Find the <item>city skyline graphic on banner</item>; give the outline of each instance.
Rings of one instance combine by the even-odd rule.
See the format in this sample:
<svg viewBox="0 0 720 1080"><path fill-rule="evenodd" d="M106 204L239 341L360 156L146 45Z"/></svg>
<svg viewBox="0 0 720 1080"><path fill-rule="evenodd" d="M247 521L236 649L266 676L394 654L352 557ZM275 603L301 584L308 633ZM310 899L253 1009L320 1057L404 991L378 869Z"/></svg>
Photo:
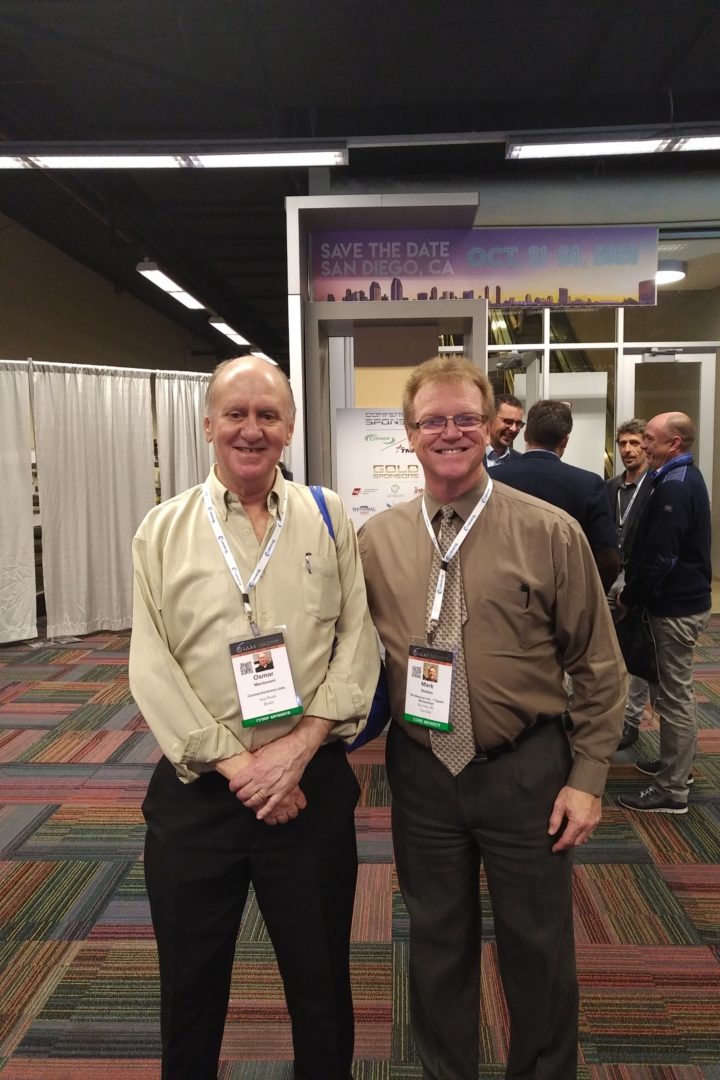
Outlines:
<svg viewBox="0 0 720 1080"><path fill-rule="evenodd" d="M656 303L657 229L646 227L585 227L581 228L510 228L506 229L366 231L316 233L311 236L311 295L316 301L397 301L471 299L484 298L493 306L570 306L644 304Z"/></svg>

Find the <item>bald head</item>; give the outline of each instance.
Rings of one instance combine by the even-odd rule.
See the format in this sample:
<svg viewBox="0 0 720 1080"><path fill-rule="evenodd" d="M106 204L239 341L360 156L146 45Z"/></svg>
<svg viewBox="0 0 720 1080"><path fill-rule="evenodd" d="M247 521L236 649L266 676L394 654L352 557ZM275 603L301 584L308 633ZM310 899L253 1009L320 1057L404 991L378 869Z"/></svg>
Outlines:
<svg viewBox="0 0 720 1080"><path fill-rule="evenodd" d="M666 412L653 417L647 424L644 436L644 445L649 467L655 471L673 458L689 452L694 443L696 435L695 426L689 416L680 412Z"/></svg>
<svg viewBox="0 0 720 1080"><path fill-rule="evenodd" d="M207 388L205 398L205 411L207 416L212 415L216 395L219 388L243 379L245 375L256 374L270 386L272 385L282 390L286 396L288 405L288 418L293 423L295 416L296 408L291 385L287 377L277 364L248 354L221 362L214 370Z"/></svg>
<svg viewBox="0 0 720 1080"><path fill-rule="evenodd" d="M681 453L688 452L692 447L696 438L696 431L695 426L691 418L686 414L679 412L667 412L669 413L660 414L655 418L663 423L668 434L672 436L679 435L681 442Z"/></svg>

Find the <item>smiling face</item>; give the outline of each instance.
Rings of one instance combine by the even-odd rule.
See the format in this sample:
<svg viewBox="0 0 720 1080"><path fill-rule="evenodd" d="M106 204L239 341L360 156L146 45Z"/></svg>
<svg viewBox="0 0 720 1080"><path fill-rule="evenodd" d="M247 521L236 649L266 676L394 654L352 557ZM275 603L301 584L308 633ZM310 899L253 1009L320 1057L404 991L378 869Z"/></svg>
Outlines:
<svg viewBox="0 0 720 1080"><path fill-rule="evenodd" d="M418 429L407 428L409 441L424 469L426 489L443 503L450 501L476 485L484 474L484 459L487 435L487 423L472 431L460 432L452 421L448 421L443 431L436 433L425 433ZM416 422L430 416L452 416L460 414L487 414L487 404L479 388L467 380L452 380L426 383L420 387L414 399L412 419Z"/></svg>
<svg viewBox="0 0 720 1080"><path fill-rule="evenodd" d="M523 409L504 402L498 405L496 416L489 425L489 440L492 447L498 454L502 454L513 445L515 439L523 426Z"/></svg>
<svg viewBox="0 0 720 1080"><path fill-rule="evenodd" d="M675 414L660 414L649 421L646 427L644 438L644 447L649 469L657 470L668 461L682 453L681 436L668 428L668 418Z"/></svg>
<svg viewBox="0 0 720 1080"><path fill-rule="evenodd" d="M240 497L268 493L274 482L276 466L292 435L291 405L287 388L276 368L257 358L244 357L228 365L219 375L214 384L205 419L205 437L213 444L217 461L216 471L219 481Z"/></svg>

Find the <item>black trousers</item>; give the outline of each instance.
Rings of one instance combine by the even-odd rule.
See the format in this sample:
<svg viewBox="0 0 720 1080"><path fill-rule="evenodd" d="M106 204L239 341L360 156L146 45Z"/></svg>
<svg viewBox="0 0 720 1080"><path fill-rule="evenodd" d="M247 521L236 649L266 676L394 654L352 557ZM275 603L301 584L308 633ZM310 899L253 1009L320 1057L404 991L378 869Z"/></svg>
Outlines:
<svg viewBox="0 0 720 1080"><path fill-rule="evenodd" d="M353 814L360 790L341 744L322 746L307 767L301 784L309 803L296 820L272 827L260 822L229 792L227 781L217 773L207 773L188 786L179 782L169 761L162 759L153 775L143 807L148 829L145 850L145 874L160 962L161 994L162 1080L216 1080L229 994L236 938L251 881L276 954L292 1024L296 1080L349 1080L353 1052L354 1032L349 970L349 943L357 870L357 857Z"/></svg>
<svg viewBox="0 0 720 1080"><path fill-rule="evenodd" d="M479 894L479 864L484 864L493 911L499 966L512 1024L506 1077L520 1080L573 1080L577 1073L578 996L573 935L571 888L572 859L566 854L552 854L547 829L552 805L570 770L570 752L563 726L558 720L530 733L514 750L487 762L470 763L456 778L426 749L393 724L388 741L387 767L393 798L393 835L399 882L410 917L410 1008L414 1035L426 1080L478 1080L479 1047L481 916Z"/></svg>

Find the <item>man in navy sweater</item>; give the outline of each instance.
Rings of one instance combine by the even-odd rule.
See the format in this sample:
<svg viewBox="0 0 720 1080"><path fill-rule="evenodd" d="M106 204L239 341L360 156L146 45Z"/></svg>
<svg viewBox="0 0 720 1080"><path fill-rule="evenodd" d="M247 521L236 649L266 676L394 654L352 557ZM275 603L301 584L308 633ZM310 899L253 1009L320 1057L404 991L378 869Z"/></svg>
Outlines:
<svg viewBox="0 0 720 1080"><path fill-rule="evenodd" d="M699 635L708 623L711 605L711 562L710 509L707 488L690 452L696 436L693 421L684 413L672 412L657 415L647 423L644 442L652 491L638 528L638 534L626 572L626 585L617 599L618 607L631 608L641 604L647 608L656 645L658 665L658 686L650 688L660 720L660 759L636 762L637 769L653 778L653 783L635 796L619 796L620 804L634 811L682 814L687 812L688 786L697 739L697 719L693 685L693 653Z"/></svg>

